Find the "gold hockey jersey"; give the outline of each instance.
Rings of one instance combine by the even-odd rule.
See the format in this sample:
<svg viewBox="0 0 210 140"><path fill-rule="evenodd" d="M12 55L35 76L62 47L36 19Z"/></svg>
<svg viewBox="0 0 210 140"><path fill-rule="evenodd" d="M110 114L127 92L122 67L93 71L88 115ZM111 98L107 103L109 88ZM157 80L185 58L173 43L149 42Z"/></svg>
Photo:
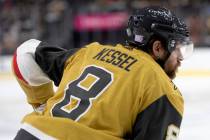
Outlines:
<svg viewBox="0 0 210 140"><path fill-rule="evenodd" d="M35 48L31 54L33 60L33 64L28 64L32 62L22 62L19 57L26 57L18 49L14 56L13 63L13 70L20 85L26 94L28 103L34 107L35 111L25 116L22 122L24 129L40 139L79 140L118 140L122 139L155 140L167 140L176 139L178 135L183 113L183 99L178 89L168 77L160 66L153 60L151 56L144 52L133 48L127 48L119 44L115 46L107 45L102 45L96 42L79 49L67 50L63 49L41 42L35 45L32 43L28 43L25 48L29 49L31 45ZM33 65L37 65L40 71L47 80L43 81L37 76L32 76L37 72L30 72L30 69L33 69ZM53 89L53 82L58 87L55 92ZM28 68L20 65L31 65ZM30 81L35 77L35 82ZM17 49L23 48L24 44ZM28 77L26 73L30 73Z"/></svg>

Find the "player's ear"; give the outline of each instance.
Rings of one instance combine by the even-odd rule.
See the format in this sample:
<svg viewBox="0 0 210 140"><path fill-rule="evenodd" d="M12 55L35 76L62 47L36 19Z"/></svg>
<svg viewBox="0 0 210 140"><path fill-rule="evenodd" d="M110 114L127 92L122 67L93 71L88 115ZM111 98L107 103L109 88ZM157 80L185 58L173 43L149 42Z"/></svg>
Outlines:
<svg viewBox="0 0 210 140"><path fill-rule="evenodd" d="M152 49L152 55L155 60L162 58L164 55L165 51L161 42L162 41L157 40L153 42Z"/></svg>

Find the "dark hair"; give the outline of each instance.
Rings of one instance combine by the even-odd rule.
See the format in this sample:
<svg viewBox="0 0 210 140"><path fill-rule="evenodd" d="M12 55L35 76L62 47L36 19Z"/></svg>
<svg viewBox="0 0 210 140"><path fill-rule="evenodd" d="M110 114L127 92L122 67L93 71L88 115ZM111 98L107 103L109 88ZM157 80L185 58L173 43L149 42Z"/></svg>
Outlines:
<svg viewBox="0 0 210 140"><path fill-rule="evenodd" d="M147 44L144 44L147 46L142 46L142 48L138 48L148 53L151 53L152 51L153 43L158 40L159 41L160 41L164 49L167 50L167 47L165 39L162 38L162 37L155 35L151 36L151 37Z"/></svg>

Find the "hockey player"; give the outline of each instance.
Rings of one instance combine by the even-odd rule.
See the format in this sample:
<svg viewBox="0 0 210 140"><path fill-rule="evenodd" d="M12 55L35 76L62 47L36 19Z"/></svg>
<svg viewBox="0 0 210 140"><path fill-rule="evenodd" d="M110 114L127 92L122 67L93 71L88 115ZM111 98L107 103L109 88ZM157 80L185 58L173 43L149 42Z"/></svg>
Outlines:
<svg viewBox="0 0 210 140"><path fill-rule="evenodd" d="M56 139L63 140L120 140L124 139L135 140L177 140L183 113L183 98L177 87L173 84L172 79L175 78L176 72L183 59L193 51L193 44L190 40L188 31L186 25L169 10L161 7L146 7L131 15L128 21L127 33L128 37L125 45L119 44L115 46L107 45L102 45L96 42L85 46L79 49L67 50L47 44L38 40L32 39L25 42L18 47L13 60L13 71L20 85L26 94L28 103L34 108L34 112L27 115L23 119L21 128L16 135L15 140L52 140ZM53 83L58 87L56 91L53 90Z"/></svg>

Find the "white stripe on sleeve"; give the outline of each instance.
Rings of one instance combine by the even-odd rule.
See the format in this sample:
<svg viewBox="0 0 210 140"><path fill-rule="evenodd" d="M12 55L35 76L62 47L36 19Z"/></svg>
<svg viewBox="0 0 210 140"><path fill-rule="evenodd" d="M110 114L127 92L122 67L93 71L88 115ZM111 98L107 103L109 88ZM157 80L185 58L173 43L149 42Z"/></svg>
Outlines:
<svg viewBox="0 0 210 140"><path fill-rule="evenodd" d="M53 137L46 134L38 129L27 123L23 123L21 128L25 130L34 136L40 139L41 140L56 140L56 138L53 138Z"/></svg>
<svg viewBox="0 0 210 140"><path fill-rule="evenodd" d="M35 39L31 39L21 44L17 49L17 64L20 72L23 77L29 84L30 85L34 86L38 86L49 82L51 81L47 75L46 75L35 61L35 53L36 49L39 45L41 41Z"/></svg>

